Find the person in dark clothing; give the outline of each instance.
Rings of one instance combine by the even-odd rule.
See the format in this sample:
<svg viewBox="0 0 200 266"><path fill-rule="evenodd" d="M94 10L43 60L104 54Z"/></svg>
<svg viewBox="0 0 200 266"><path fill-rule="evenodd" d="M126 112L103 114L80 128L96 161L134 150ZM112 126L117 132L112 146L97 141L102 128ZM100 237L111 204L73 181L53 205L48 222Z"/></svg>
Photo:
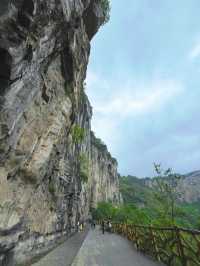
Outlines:
<svg viewBox="0 0 200 266"><path fill-rule="evenodd" d="M91 228L94 229L95 229L95 221L93 220L91 220Z"/></svg>
<svg viewBox="0 0 200 266"><path fill-rule="evenodd" d="M104 235L105 229L105 221L103 219L102 224L102 232Z"/></svg>
<svg viewBox="0 0 200 266"><path fill-rule="evenodd" d="M106 223L106 230L109 231L109 219Z"/></svg>

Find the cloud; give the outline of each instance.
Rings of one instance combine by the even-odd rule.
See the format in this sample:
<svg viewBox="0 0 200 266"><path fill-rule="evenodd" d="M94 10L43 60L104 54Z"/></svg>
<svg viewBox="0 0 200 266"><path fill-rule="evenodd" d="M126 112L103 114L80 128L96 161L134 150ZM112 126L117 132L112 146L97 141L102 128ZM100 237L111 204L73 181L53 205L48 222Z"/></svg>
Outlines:
<svg viewBox="0 0 200 266"><path fill-rule="evenodd" d="M115 116L123 118L131 116L139 115L148 113L159 109L166 105L171 99L175 97L179 94L184 90L183 86L179 81L169 79L165 80L159 79L151 81L147 81L146 84L132 80L116 84L115 80L105 81L100 77L92 73L89 73L87 82L89 86L89 95L91 96L91 100L94 106L94 111L100 114L108 116ZM109 88L110 92L112 92L110 95L106 94L100 98L96 94L92 93L93 89L101 91L104 90L104 87Z"/></svg>
<svg viewBox="0 0 200 266"><path fill-rule="evenodd" d="M88 68L87 89L94 113L92 124L93 129L97 135L108 145L111 152L119 161L119 171L123 174L149 175L153 174L153 162L162 162L164 168L173 167L175 171L186 172L199 169L200 155L199 147L200 139L200 127L198 115L200 111L199 98L200 98L199 81L200 38L199 29L200 16L198 16L197 0L191 1L161 1L127 0L129 16L126 12L120 12L125 8L122 1L113 1L111 22L93 39L90 61ZM129 35L124 29L125 24L134 30Z"/></svg>
<svg viewBox="0 0 200 266"><path fill-rule="evenodd" d="M143 82L133 80L119 81L118 78L106 80L100 75L98 75L90 70L88 74L86 82L88 95L93 107L93 112L92 129L107 145L113 156L120 158L121 165L127 165L127 164L122 157L126 158L131 155L128 150L131 146L134 151L140 150L150 149L153 144L158 145L157 140L160 129L163 133L167 128L162 128L158 121L152 124L152 121L155 121L155 116L159 117L159 113L172 102L177 101L177 97L184 91L184 87L179 81L170 79L156 79ZM150 144L148 136L151 138ZM152 129L150 133L149 128L153 128Z"/></svg>
<svg viewBox="0 0 200 266"><path fill-rule="evenodd" d="M189 59L192 60L193 60L199 57L200 55L200 41L198 41L193 47L189 53Z"/></svg>

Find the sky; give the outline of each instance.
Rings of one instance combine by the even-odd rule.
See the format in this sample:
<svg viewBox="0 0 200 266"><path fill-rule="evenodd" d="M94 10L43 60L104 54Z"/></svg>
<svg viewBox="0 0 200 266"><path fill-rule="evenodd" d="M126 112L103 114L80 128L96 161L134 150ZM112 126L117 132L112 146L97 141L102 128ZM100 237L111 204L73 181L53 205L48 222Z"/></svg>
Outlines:
<svg viewBox="0 0 200 266"><path fill-rule="evenodd" d="M170 167L176 172L183 174L200 169L200 43L200 0L128 0L124 1L118 0L112 0L111 18L109 23L102 27L91 43L91 53L86 82L88 95L93 107L93 113L92 128L96 135L102 139L107 145L109 150L118 161L120 175L135 175L139 177L151 176L155 175L153 163L161 163L164 170Z"/></svg>

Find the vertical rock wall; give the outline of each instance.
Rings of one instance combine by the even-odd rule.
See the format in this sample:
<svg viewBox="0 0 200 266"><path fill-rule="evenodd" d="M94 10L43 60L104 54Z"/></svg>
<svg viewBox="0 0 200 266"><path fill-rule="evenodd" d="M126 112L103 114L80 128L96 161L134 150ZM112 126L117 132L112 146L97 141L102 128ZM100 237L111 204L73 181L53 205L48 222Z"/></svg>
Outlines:
<svg viewBox="0 0 200 266"><path fill-rule="evenodd" d="M92 110L84 90L83 84L86 74L90 48L90 41L104 20L103 12L100 0L1 0L0 7L0 169L0 265L12 265L23 264L40 254L47 251L76 230L77 221L87 219L90 208L96 205L98 201L107 200L117 202L119 198L117 164L112 158L106 149L101 150L95 143L95 138L91 133L90 123L92 114Z"/></svg>

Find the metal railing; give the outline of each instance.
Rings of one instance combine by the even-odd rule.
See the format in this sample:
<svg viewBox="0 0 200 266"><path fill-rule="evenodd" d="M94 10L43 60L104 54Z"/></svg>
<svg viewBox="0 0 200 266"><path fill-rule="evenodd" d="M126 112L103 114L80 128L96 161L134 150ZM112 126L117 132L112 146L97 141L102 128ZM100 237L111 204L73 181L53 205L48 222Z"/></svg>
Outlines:
<svg viewBox="0 0 200 266"><path fill-rule="evenodd" d="M196 266L200 265L200 231L181 228L175 227L162 227L146 226L112 223L113 232L122 235L132 241L137 249L138 250L152 256L157 260L167 265L172 266Z"/></svg>

